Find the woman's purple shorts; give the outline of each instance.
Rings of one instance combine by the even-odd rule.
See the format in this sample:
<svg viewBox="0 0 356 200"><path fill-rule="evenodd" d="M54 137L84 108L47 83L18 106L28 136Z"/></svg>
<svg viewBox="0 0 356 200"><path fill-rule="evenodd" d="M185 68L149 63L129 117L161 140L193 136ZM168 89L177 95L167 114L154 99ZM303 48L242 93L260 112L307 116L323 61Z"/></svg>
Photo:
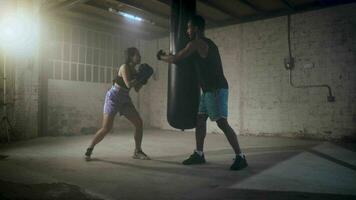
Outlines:
<svg viewBox="0 0 356 200"><path fill-rule="evenodd" d="M123 88L116 86L112 86L111 88L106 94L103 112L106 114L111 115L116 115L118 112L121 116L123 113L123 109L128 106L133 106L132 100L131 99L129 95L129 90L125 88Z"/></svg>

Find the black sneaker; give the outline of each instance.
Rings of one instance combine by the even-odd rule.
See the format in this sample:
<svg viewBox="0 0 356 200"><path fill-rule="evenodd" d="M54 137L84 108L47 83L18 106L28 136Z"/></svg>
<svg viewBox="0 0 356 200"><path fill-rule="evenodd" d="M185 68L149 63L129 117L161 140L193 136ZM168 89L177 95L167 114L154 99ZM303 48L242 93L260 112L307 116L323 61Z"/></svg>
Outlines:
<svg viewBox="0 0 356 200"><path fill-rule="evenodd" d="M85 159L86 161L90 161L92 152L93 150L93 148L87 148L85 155Z"/></svg>
<svg viewBox="0 0 356 200"><path fill-rule="evenodd" d="M197 152L194 152L189 158L183 161L183 165L189 165L198 164L202 164L206 162L205 160L204 153L201 157Z"/></svg>
<svg viewBox="0 0 356 200"><path fill-rule="evenodd" d="M245 156L241 157L240 155L236 155L236 158L234 159L234 163L231 165L230 170L240 170L246 168L248 166Z"/></svg>

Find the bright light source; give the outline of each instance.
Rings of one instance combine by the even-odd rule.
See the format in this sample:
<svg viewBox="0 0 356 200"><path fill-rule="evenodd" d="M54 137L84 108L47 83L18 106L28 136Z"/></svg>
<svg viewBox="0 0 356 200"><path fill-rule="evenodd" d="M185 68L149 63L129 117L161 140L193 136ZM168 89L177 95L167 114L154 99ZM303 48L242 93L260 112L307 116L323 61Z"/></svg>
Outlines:
<svg viewBox="0 0 356 200"><path fill-rule="evenodd" d="M30 15L28 16L24 14L13 14L15 15L5 16L0 20L0 46L10 53L16 53L17 55L22 54L27 55L31 55L34 51L37 46L38 40L38 26L34 19Z"/></svg>
<svg viewBox="0 0 356 200"><path fill-rule="evenodd" d="M117 13L129 19L135 20L138 21L143 21L143 19L137 16L136 16L123 12L120 11Z"/></svg>
<svg viewBox="0 0 356 200"><path fill-rule="evenodd" d="M141 22L148 21L144 19L135 15L120 11L118 11L112 8L109 8L108 11L113 13L124 17L130 20Z"/></svg>
<svg viewBox="0 0 356 200"><path fill-rule="evenodd" d="M4 32L4 36L8 38L9 38L13 35L14 35L15 32L14 31L11 27L5 27Z"/></svg>
<svg viewBox="0 0 356 200"><path fill-rule="evenodd" d="M142 21L142 18L140 17L136 17L138 16L133 15L123 12L119 11L118 14L123 16L129 19L135 20L138 21Z"/></svg>

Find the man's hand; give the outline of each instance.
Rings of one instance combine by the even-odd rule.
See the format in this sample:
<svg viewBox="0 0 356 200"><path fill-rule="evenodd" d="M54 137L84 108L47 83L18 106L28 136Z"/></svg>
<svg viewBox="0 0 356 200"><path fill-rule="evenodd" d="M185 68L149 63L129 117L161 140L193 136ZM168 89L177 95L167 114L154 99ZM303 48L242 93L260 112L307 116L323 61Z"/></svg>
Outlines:
<svg viewBox="0 0 356 200"><path fill-rule="evenodd" d="M181 50L177 53L174 55L168 55L162 50L158 51L157 55L157 59L160 60L164 61L168 63L176 63L184 59L192 54L196 51L197 51L199 45L197 41L192 41L188 43L185 48Z"/></svg>
<svg viewBox="0 0 356 200"><path fill-rule="evenodd" d="M156 55L157 59L160 60L161 60L161 57L167 55L162 49L158 51Z"/></svg>

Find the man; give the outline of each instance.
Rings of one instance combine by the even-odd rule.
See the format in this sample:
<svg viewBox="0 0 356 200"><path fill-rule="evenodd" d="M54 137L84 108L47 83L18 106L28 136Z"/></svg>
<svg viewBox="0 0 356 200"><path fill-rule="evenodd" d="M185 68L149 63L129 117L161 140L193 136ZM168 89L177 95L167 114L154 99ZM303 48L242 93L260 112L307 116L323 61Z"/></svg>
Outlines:
<svg viewBox="0 0 356 200"><path fill-rule="evenodd" d="M232 170L239 170L247 167L247 162L245 156L241 151L235 132L230 126L227 120L228 90L228 84L223 72L221 60L218 48L213 41L205 37L204 33L205 27L205 20L200 16L193 16L188 23L187 32L191 40L186 46L186 47L174 55L166 55L161 49L157 54L157 58L168 63L176 63L188 57L193 56L194 64L198 73L199 84L202 90L197 117L196 133L196 149L192 155L187 159L183 161L183 165L201 164L205 163L205 159L203 151L204 141L206 134L206 123L208 116L212 121L216 121L218 127L222 130L236 154L236 158L230 168Z"/></svg>

